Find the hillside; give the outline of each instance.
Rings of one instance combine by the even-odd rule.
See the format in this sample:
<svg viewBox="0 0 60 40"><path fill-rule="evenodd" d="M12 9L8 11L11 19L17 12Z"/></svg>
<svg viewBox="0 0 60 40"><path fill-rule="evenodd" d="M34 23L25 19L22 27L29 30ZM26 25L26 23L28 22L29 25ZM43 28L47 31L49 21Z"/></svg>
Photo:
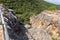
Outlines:
<svg viewBox="0 0 60 40"><path fill-rule="evenodd" d="M29 17L34 14L38 14L42 11L49 8L49 7L53 5L51 4L50 4L42 0L5 0L7 1L3 0L0 0L0 3L3 3L6 7L14 10L15 11L15 15L16 15L20 23L24 24L29 23Z"/></svg>
<svg viewBox="0 0 60 40"><path fill-rule="evenodd" d="M30 17L30 25L29 24L21 25L19 24L19 22L18 22L17 17L14 15L14 11L12 9L8 9L3 4L0 4L0 14L3 14L1 15L1 19L2 19L2 24L0 19L0 25L4 24L3 26L3 29L0 30L0 31L3 32L4 31L4 33L7 33L6 35L4 35L5 39L7 38L11 40L60 40L60 10L51 10L51 11L50 10L46 10L41 12L40 14L34 15ZM7 28L7 32L4 30L5 29L5 26ZM5 37L6 35L9 35L9 37ZM4 22L3 22L3 19L4 19ZM3 31L1 31L1 30L3 30ZM2 35L0 35L2 37ZM5 23L7 23L5 24ZM0 27L1 28L1 26ZM42 39L42 38L44 38ZM51 7L50 8L51 8ZM3 16L2 15L3 15ZM8 32L8 33L7 32ZM2 39L1 39L2 40Z"/></svg>
<svg viewBox="0 0 60 40"><path fill-rule="evenodd" d="M56 5L57 9L59 9L60 11L60 5Z"/></svg>

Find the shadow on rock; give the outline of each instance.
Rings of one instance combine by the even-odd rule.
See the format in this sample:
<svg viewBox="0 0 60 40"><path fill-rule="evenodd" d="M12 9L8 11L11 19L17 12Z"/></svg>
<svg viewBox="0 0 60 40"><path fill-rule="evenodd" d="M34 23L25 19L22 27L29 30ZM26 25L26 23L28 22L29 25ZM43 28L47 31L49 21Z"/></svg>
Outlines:
<svg viewBox="0 0 60 40"><path fill-rule="evenodd" d="M23 26L25 25L20 25L20 31L19 29L20 33L16 34L13 29L9 28L8 29L9 35L11 40L29 40L27 34L25 33L29 31Z"/></svg>

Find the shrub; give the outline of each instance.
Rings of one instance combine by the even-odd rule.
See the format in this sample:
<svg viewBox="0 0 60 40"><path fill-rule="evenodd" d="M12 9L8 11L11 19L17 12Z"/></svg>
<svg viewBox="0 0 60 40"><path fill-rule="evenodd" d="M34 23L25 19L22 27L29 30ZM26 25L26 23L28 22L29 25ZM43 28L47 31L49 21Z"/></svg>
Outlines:
<svg viewBox="0 0 60 40"><path fill-rule="evenodd" d="M52 40L57 40L57 38L53 37Z"/></svg>
<svg viewBox="0 0 60 40"><path fill-rule="evenodd" d="M47 9L50 10L56 10L56 6L51 6Z"/></svg>

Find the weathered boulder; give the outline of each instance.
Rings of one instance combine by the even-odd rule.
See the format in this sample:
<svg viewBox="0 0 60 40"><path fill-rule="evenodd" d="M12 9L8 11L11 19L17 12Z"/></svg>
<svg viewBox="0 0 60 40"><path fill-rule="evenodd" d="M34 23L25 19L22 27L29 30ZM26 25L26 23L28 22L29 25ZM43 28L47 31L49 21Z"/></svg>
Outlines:
<svg viewBox="0 0 60 40"><path fill-rule="evenodd" d="M34 28L34 27L28 30L28 35L27 33L29 40L52 40L51 36L48 34L46 30L42 29Z"/></svg>
<svg viewBox="0 0 60 40"><path fill-rule="evenodd" d="M40 28L41 30L41 28L46 30L50 35L56 37L60 37L60 11L59 10L49 11L46 10L40 13L41 14L31 16L30 19L30 23L32 27Z"/></svg>

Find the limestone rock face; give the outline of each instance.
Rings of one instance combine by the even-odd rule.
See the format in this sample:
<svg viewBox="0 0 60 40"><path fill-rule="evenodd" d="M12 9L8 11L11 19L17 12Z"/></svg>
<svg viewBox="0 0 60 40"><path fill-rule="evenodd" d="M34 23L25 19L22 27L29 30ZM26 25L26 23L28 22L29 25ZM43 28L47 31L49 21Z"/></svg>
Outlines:
<svg viewBox="0 0 60 40"><path fill-rule="evenodd" d="M13 10L12 9L8 9L2 4L0 4L0 10L2 10L5 22L6 22L11 29L13 29L13 31L17 32L21 32L18 30L20 30L20 26L16 17Z"/></svg>
<svg viewBox="0 0 60 40"><path fill-rule="evenodd" d="M41 28L46 30L50 35L56 37L60 37L60 14L59 10L52 11L48 11L46 10L41 13L37 15L34 15L30 17L30 23L32 27L40 28L41 30Z"/></svg>

